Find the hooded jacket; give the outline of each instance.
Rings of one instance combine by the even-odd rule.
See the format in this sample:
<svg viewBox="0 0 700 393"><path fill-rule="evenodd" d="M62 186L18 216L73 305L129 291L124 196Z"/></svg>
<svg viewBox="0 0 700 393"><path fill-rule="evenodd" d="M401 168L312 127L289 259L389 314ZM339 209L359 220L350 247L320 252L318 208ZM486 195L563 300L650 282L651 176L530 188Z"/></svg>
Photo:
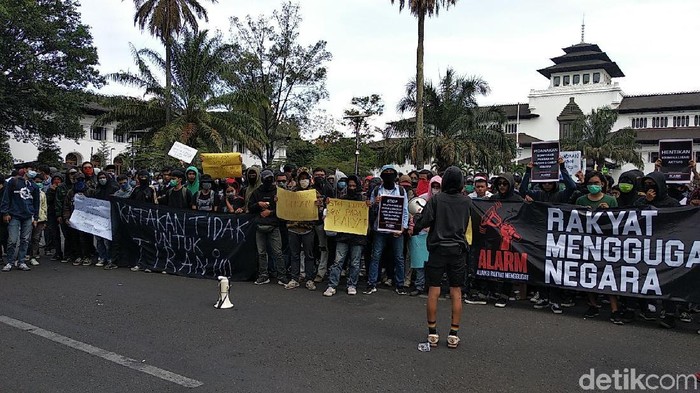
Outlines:
<svg viewBox="0 0 700 393"><path fill-rule="evenodd" d="M462 172L458 167L450 166L445 172L442 178L442 191L429 200L422 212L414 216L415 222L414 233L418 233L425 228L430 228L427 239L427 247L430 252L438 250L444 255L459 255L467 250L467 244L465 236L471 215L472 205L471 199L462 193L464 182Z"/></svg>
<svg viewBox="0 0 700 393"><path fill-rule="evenodd" d="M31 219L37 220L40 206L40 189L31 181L18 176L12 178L6 182L5 189L0 206L0 213L3 215L9 215L14 219L22 220Z"/></svg>
<svg viewBox="0 0 700 393"><path fill-rule="evenodd" d="M57 218L63 218L63 206L65 202L68 192L73 188L73 184L70 178L70 168L66 173L64 177L64 181L56 188L56 197L54 205L54 210Z"/></svg>
<svg viewBox="0 0 700 393"><path fill-rule="evenodd" d="M139 184L133 188L129 198L141 202L154 203L154 200L156 193L155 189L151 185L151 177L149 172L145 170L140 170L137 174L137 178L145 175L147 178L147 182L146 186Z"/></svg>
<svg viewBox="0 0 700 393"><path fill-rule="evenodd" d="M436 175L429 180L429 184L428 191L418 196L421 198L426 200L427 201L431 199L433 195L432 192L432 185L433 183L437 183L441 185L442 187L442 177Z"/></svg>
<svg viewBox="0 0 700 393"><path fill-rule="evenodd" d="M258 226L262 225L277 226L277 227L281 225L281 221L276 214L276 202L275 200L277 192L277 187L274 183L268 186L262 184L253 191L249 198L247 207L249 212L257 216L256 221ZM267 217L263 217L259 214L264 210L259 206L259 202L269 202L269 209L273 212ZM247 193L245 197L249 197Z"/></svg>
<svg viewBox="0 0 700 393"><path fill-rule="evenodd" d="M315 220L311 221L287 221L287 228L292 232L302 234L310 232L314 230L315 226L319 224L319 220ZM297 184L291 191L295 192L304 191L311 191L315 189L310 187L303 189ZM317 199L321 197L319 190L315 190Z"/></svg>
<svg viewBox="0 0 700 393"><path fill-rule="evenodd" d="M650 206L658 208L662 208L677 207L681 206L679 202L668 195L667 187L664 173L660 172L652 172L641 179L640 183L642 186L647 179L653 180L656 184L656 196L651 202L647 201L646 196L638 198L634 205L636 207L648 207Z"/></svg>
<svg viewBox="0 0 700 393"><path fill-rule="evenodd" d="M497 186L495 188L495 193L491 196L490 200L508 201L521 202L523 201L522 197L514 192L514 179L512 174L508 173L503 173L498 175L494 181L497 185L499 179L505 179L510 185L509 189L507 193L502 195L498 190Z"/></svg>
<svg viewBox="0 0 700 393"><path fill-rule="evenodd" d="M110 180L108 176L107 182L104 186L99 183L99 178L98 176L97 188L93 191L91 196L97 199L103 200L107 200L120 189L118 185L113 181Z"/></svg>
<svg viewBox="0 0 700 393"><path fill-rule="evenodd" d="M255 166L253 166L246 171L246 182L248 179L248 173L252 171L257 174L256 178L255 183L247 185L242 191L244 195L245 202L245 206L249 205L250 198L256 189L261 186L262 180L260 177L261 172L259 168Z"/></svg>
<svg viewBox="0 0 700 393"><path fill-rule="evenodd" d="M358 245L363 246L367 244L367 235L362 235L343 233L338 233L336 237L336 242L349 244L350 245ZM361 191L360 187L361 183L360 179L356 175L351 175L348 177L348 181L353 180L358 184L358 188L357 192L353 196L347 193L340 198L344 200L359 201L365 201L366 198Z"/></svg>
<svg viewBox="0 0 700 393"><path fill-rule="evenodd" d="M633 189L627 193L620 192L620 197L617 199L618 203L618 207L624 208L629 207L633 207L635 203L639 198L639 193L641 189L641 179L644 175L642 171L636 170L631 170L621 174L618 179L618 187L620 183L628 183L633 185Z"/></svg>
<svg viewBox="0 0 700 393"><path fill-rule="evenodd" d="M63 175L59 173L54 173L50 179L49 185L45 187L46 191L47 203L47 207L48 211L47 212L48 217L56 217L56 210L57 192L60 185L54 188L50 188L52 183L55 178L59 178L61 181L61 185L65 181Z"/></svg>
<svg viewBox="0 0 700 393"><path fill-rule="evenodd" d="M186 177L188 172L193 171L195 172L195 181L191 183L187 179L187 184L186 186L192 194L193 195L195 195L198 191L199 193L200 183L199 185L200 178L200 174L198 170L195 166L191 166L186 169L185 173Z"/></svg>
<svg viewBox="0 0 700 393"><path fill-rule="evenodd" d="M524 176L520 185L519 194L522 196L529 195L534 201L554 203L566 203L577 189L577 185L569 174L564 163L560 164L560 171L563 183L565 184L565 190L560 191L559 189L558 182L553 182L555 186L552 191L547 192L542 189L529 189L531 173L531 168L527 168Z"/></svg>

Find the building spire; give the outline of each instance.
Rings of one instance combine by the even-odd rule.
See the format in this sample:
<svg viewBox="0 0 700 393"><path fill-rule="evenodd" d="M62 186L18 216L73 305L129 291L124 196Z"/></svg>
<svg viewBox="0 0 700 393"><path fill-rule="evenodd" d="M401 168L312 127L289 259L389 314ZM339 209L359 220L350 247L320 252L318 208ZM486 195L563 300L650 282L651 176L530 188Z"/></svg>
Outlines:
<svg viewBox="0 0 700 393"><path fill-rule="evenodd" d="M581 29L581 42L582 44L585 43L585 12L583 15Z"/></svg>

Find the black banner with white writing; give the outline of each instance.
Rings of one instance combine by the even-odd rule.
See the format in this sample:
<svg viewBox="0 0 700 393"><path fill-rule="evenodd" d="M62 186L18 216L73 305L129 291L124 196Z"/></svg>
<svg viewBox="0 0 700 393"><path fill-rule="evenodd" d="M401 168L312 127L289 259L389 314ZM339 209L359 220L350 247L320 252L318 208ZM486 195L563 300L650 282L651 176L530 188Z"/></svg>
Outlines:
<svg viewBox="0 0 700 393"><path fill-rule="evenodd" d="M557 182L559 179L559 166L558 162L560 149L559 142L532 142L532 158L533 168L532 168L530 181L534 183L537 182Z"/></svg>
<svg viewBox="0 0 700 393"><path fill-rule="evenodd" d="M688 183L691 179L691 169L688 162L693 159L693 139L687 140L659 140L659 158L661 161L661 171L665 174L667 183Z"/></svg>
<svg viewBox="0 0 700 393"><path fill-rule="evenodd" d="M477 253L475 271L478 278L498 279L537 285L555 286L566 289L617 295L659 298L680 301L700 302L700 242L695 231L700 221L700 208L688 207L654 210L634 210L614 209L593 211L570 205L554 205L542 203L521 203L474 201L477 215L475 222L481 223L473 229L473 251Z"/></svg>
<svg viewBox="0 0 700 393"><path fill-rule="evenodd" d="M210 278L225 276L235 280L249 280L255 275L257 268L254 216L208 213L149 204L120 199L112 199L112 210L113 245L119 266L138 266L143 269L150 269L158 272L163 271L174 274L191 277Z"/></svg>

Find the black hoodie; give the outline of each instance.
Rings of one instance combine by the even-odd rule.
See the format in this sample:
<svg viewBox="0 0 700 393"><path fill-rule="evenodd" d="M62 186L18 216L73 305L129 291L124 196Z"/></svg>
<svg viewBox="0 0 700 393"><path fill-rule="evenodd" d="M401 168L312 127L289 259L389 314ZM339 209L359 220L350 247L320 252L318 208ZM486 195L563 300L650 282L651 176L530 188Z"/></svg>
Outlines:
<svg viewBox="0 0 700 393"><path fill-rule="evenodd" d="M256 221L258 225L267 225L279 227L282 223L276 214L276 202L275 200L277 192L277 187L274 183L270 185L263 184L253 191L249 198L248 205L248 210L251 214L255 214L257 216ZM273 212L267 217L263 217L259 214L264 210L257 204L260 202L269 202L269 209Z"/></svg>
<svg viewBox="0 0 700 393"><path fill-rule="evenodd" d="M618 207L625 208L634 206L635 203L639 198L638 192L639 193L641 189L640 179L644 176L642 171L634 169L623 173L619 176L617 184L624 183L632 184L634 186L632 191L626 193L620 192L620 197L617 199L618 203Z"/></svg>
<svg viewBox="0 0 700 393"><path fill-rule="evenodd" d="M498 190L498 186L494 187L495 193L491 196L490 200L508 201L521 202L523 201L522 197L514 192L514 186L515 182L512 174L508 173L501 173L494 181L495 185L501 179L505 179L510 185L508 192L505 194L500 194Z"/></svg>
<svg viewBox="0 0 700 393"><path fill-rule="evenodd" d="M425 228L430 228L427 239L427 248L431 252L440 248L445 255L452 254L457 255L467 250L467 245L465 237L470 218L472 206L471 199L461 193L464 186L463 175L459 168L451 166L445 172L442 178L442 191L430 199L421 213L415 215L414 234ZM446 251L450 249L455 252Z"/></svg>
<svg viewBox="0 0 700 393"><path fill-rule="evenodd" d="M656 184L655 191L656 189L656 197L651 202L647 201L646 196L640 198L635 202L634 206L639 207L646 207L650 206L658 208L662 208L677 207L681 206L679 202L668 195L667 187L664 173L660 172L652 172L642 178L640 183L643 188L644 181L648 179L653 180Z"/></svg>

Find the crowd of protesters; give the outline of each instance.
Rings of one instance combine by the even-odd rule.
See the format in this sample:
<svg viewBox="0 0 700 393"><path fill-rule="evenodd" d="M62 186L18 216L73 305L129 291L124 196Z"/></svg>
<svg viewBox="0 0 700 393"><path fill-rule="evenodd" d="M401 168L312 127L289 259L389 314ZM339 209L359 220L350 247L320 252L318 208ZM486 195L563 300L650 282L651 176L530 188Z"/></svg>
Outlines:
<svg viewBox="0 0 700 393"><path fill-rule="evenodd" d="M289 291L300 286L312 291L325 282L324 297L335 295L344 276L348 295L357 295L361 276L366 278L363 294L372 295L380 285L392 288L399 295L419 296L427 293L425 261L412 261L409 246L411 237L425 235L431 230L415 223L407 202L416 196L429 200L449 187L442 173L424 169L403 174L390 165L382 167L379 176L361 177L328 172L322 168L308 169L286 164L281 172L252 166L239 178L214 179L193 166L185 168L165 168L155 173L145 170L117 175L113 165L98 170L90 161L62 172L42 165L17 169L7 180L0 176L0 212L3 216L0 232L0 244L7 259L1 271L31 270L30 265L38 267L41 250L54 261L80 266L94 265L108 270L118 268L113 261L110 241L75 229L69 224L76 194L101 199L120 198L198 211L256 215L256 237L258 264L257 286L275 281ZM505 173L494 176L484 173L462 174L460 193L472 200L495 200L528 203L534 201L578 205L594 210L612 208L700 206L700 179L693 161L689 162L694 178L690 184L667 184L657 161L657 171L645 175L638 169L622 173L616 184L612 177L597 171L579 172L570 176L560 158L560 182L530 183L531 163L522 176ZM643 299L577 293L550 287L530 288L505 282L481 280L473 275L474 259L471 255L460 284L464 303L472 305L493 304L500 308L517 299L530 299L535 309L546 309L558 315L578 301L587 303L586 319L598 317L603 303L610 305L610 321L620 325L635 318L658 322L665 328L674 328L676 321L691 322L691 313L698 312L698 305L667 302L660 304ZM370 230L364 235L326 232L323 225L329 198L363 201L370 207ZM284 221L276 216L277 192L279 188L292 191L316 190L318 219L311 221ZM377 231L378 206L381 197L389 195L404 198L402 231L393 234ZM131 266L132 271L143 270L141 266Z"/></svg>

